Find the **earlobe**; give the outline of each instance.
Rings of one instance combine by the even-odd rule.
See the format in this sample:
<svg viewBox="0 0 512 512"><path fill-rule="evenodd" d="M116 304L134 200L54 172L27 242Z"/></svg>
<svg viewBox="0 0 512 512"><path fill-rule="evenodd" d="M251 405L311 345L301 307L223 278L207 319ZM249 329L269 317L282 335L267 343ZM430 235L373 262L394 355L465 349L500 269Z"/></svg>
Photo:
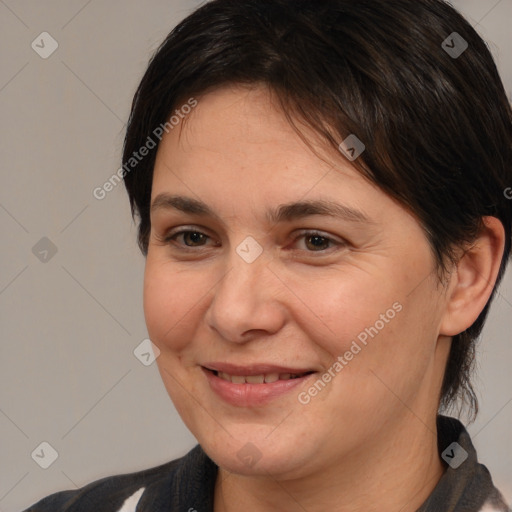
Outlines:
<svg viewBox="0 0 512 512"><path fill-rule="evenodd" d="M505 240L504 226L496 217L485 216L483 220L483 227L478 237L472 245L463 252L451 276L446 297L446 306L440 329L440 334L448 336L454 336L470 327L476 320L488 301L495 284L503 255Z"/></svg>

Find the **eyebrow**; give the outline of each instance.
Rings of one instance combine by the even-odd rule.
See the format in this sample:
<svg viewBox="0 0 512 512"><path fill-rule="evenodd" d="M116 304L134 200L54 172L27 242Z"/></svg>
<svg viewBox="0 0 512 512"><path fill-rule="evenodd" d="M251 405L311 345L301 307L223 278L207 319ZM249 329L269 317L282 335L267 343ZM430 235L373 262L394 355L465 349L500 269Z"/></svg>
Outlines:
<svg viewBox="0 0 512 512"><path fill-rule="evenodd" d="M266 217L269 223L276 223L295 220L314 215L330 216L357 223L374 224L374 222L363 212L354 208L331 201L318 199L320 200L307 200L283 204L266 212ZM220 217L206 204L199 200L184 196L164 194L163 193L156 196L151 205L151 212L162 210L175 209L187 214L214 218L218 221L221 221Z"/></svg>

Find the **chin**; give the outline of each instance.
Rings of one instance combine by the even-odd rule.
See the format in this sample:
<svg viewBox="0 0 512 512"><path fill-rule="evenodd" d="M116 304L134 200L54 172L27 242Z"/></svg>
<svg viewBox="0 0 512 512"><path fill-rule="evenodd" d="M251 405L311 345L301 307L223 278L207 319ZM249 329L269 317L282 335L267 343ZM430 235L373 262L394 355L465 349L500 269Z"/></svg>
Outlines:
<svg viewBox="0 0 512 512"><path fill-rule="evenodd" d="M252 437L246 434L231 438L228 435L214 439L211 437L197 438L206 453L218 466L227 471L246 476L277 477L279 475L292 478L302 472L307 465L305 449L296 450L299 443L288 436L284 439L272 441L263 437L256 436Z"/></svg>

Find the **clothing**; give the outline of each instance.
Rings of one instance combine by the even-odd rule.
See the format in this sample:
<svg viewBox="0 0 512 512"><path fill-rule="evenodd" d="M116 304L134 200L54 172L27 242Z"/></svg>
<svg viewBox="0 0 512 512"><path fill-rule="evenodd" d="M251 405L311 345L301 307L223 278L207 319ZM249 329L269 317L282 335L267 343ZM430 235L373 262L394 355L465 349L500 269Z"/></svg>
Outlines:
<svg viewBox="0 0 512 512"><path fill-rule="evenodd" d="M134 473L103 478L77 490L65 491L50 495L23 512L212 512L215 482L218 468L198 444L185 456L154 468ZM417 512L511 512L500 493L494 486L488 468L478 463L476 453L469 436L463 425L456 419L438 415L438 446L441 457L450 463L434 490ZM455 442L459 444L449 448Z"/></svg>

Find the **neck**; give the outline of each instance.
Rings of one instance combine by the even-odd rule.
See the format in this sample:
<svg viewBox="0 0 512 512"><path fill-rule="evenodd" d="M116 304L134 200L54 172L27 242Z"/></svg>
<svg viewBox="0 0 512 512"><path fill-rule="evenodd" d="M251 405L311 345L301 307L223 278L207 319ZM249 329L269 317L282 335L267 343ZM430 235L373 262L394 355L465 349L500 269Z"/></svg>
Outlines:
<svg viewBox="0 0 512 512"><path fill-rule="evenodd" d="M415 512L432 492L442 475L444 470L438 454L436 424L425 425L415 417L409 414L408 423L399 435L388 438L382 436L368 443L357 453L347 454L343 459L314 473L291 479L281 475L269 475L265 477L250 477L238 475L219 468L214 497L214 512L231 512L242 508L254 512L294 512L298 510L317 512L328 510L339 512L366 512L386 510L399 510L403 512Z"/></svg>

